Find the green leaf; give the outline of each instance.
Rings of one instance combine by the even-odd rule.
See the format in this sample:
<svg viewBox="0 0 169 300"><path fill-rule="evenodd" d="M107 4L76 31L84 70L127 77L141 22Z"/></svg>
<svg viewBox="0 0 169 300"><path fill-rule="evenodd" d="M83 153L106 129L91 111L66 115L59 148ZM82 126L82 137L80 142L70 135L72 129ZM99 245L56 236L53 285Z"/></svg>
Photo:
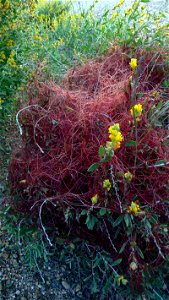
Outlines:
<svg viewBox="0 0 169 300"><path fill-rule="evenodd" d="M113 224L113 227L115 227L119 225L122 221L124 217L123 216L119 216Z"/></svg>
<svg viewBox="0 0 169 300"><path fill-rule="evenodd" d="M81 211L81 215L85 215L89 212L88 211L84 209L84 210Z"/></svg>
<svg viewBox="0 0 169 300"><path fill-rule="evenodd" d="M129 282L128 281L127 279L122 279L122 284L125 285Z"/></svg>
<svg viewBox="0 0 169 300"><path fill-rule="evenodd" d="M155 165L155 166L159 166L162 165L162 166L166 164L166 160L160 160L156 162Z"/></svg>
<svg viewBox="0 0 169 300"><path fill-rule="evenodd" d="M105 151L104 147L101 145L99 148L99 155L101 158L104 157Z"/></svg>
<svg viewBox="0 0 169 300"><path fill-rule="evenodd" d="M122 258L118 259L111 264L111 266L116 266L120 264L122 260Z"/></svg>
<svg viewBox="0 0 169 300"><path fill-rule="evenodd" d="M145 95L143 93L139 93L138 92L137 97L143 97Z"/></svg>
<svg viewBox="0 0 169 300"><path fill-rule="evenodd" d="M169 87L169 81L166 80L164 81L162 86L165 88Z"/></svg>
<svg viewBox="0 0 169 300"><path fill-rule="evenodd" d="M138 247L136 248L137 252L142 259L144 259L144 254L143 254L141 249Z"/></svg>
<svg viewBox="0 0 169 300"><path fill-rule="evenodd" d="M97 218L89 214L87 217L86 222L86 224L89 230L93 230L94 227L98 220Z"/></svg>
<svg viewBox="0 0 169 300"><path fill-rule="evenodd" d="M99 163L97 162L93 164L88 168L88 172L92 172L96 170L99 166Z"/></svg>
<svg viewBox="0 0 169 300"><path fill-rule="evenodd" d="M146 219L145 222L145 226L149 229L151 230L152 227L148 219Z"/></svg>
<svg viewBox="0 0 169 300"><path fill-rule="evenodd" d="M151 221L153 224L157 224L158 222L158 216L155 214L154 213L151 217Z"/></svg>
<svg viewBox="0 0 169 300"><path fill-rule="evenodd" d="M130 222L130 216L127 214L124 215L124 220L126 224L127 228L129 226Z"/></svg>
<svg viewBox="0 0 169 300"><path fill-rule="evenodd" d="M131 141L126 142L125 146L128 147L132 147L137 145L137 142L133 140L129 140Z"/></svg>
<svg viewBox="0 0 169 300"><path fill-rule="evenodd" d="M128 241L124 243L121 248L119 252L120 255L124 250L128 242Z"/></svg>
<svg viewBox="0 0 169 300"><path fill-rule="evenodd" d="M163 125L161 122L156 119L154 119L153 122L154 125L158 127L162 127Z"/></svg>
<svg viewBox="0 0 169 300"><path fill-rule="evenodd" d="M149 3L151 1L149 0L141 0L142 3Z"/></svg>
<svg viewBox="0 0 169 300"><path fill-rule="evenodd" d="M106 208L101 208L99 211L99 215L102 216L106 214L107 210Z"/></svg>
<svg viewBox="0 0 169 300"><path fill-rule="evenodd" d="M94 277L91 285L91 290L94 295L98 290L97 286L97 282L96 281Z"/></svg>

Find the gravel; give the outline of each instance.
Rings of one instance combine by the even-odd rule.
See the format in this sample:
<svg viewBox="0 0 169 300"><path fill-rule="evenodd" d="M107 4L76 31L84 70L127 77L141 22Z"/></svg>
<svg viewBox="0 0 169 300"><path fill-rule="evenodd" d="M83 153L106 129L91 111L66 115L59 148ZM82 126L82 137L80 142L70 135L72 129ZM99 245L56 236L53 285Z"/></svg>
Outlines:
<svg viewBox="0 0 169 300"><path fill-rule="evenodd" d="M76 275L76 270L72 270L68 264L62 260L60 262L60 254L58 248L53 256L49 258L48 263L42 260L38 262L38 267L31 270L24 260L24 249L18 249L17 242L13 237L9 236L3 228L3 224L1 222L0 229L0 263L1 267L0 276L0 300L10 300L14 299L19 300L68 300L78 300L87 299L83 295L81 289L81 284L80 280Z"/></svg>

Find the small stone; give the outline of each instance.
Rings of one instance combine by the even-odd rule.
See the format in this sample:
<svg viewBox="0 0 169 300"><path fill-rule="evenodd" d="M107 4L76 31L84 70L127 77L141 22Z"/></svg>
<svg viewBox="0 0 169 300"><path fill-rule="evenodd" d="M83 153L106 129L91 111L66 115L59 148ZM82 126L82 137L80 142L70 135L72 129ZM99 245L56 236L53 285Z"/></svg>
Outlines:
<svg viewBox="0 0 169 300"><path fill-rule="evenodd" d="M14 259L12 262L13 266L16 267L18 266L18 262Z"/></svg>
<svg viewBox="0 0 169 300"><path fill-rule="evenodd" d="M2 256L6 261L9 257L9 254L5 252L5 253L2 254Z"/></svg>
<svg viewBox="0 0 169 300"><path fill-rule="evenodd" d="M57 274L56 277L57 280L61 279L60 278L60 274Z"/></svg>
<svg viewBox="0 0 169 300"><path fill-rule="evenodd" d="M62 285L66 290L70 289L70 285L64 280L62 280Z"/></svg>
<svg viewBox="0 0 169 300"><path fill-rule="evenodd" d="M15 294L18 295L20 295L20 291L18 289Z"/></svg>
<svg viewBox="0 0 169 300"><path fill-rule="evenodd" d="M81 291L81 288L80 284L78 284L75 289L76 293L77 292Z"/></svg>
<svg viewBox="0 0 169 300"><path fill-rule="evenodd" d="M38 288L41 289L42 287L42 285L40 284L38 284Z"/></svg>

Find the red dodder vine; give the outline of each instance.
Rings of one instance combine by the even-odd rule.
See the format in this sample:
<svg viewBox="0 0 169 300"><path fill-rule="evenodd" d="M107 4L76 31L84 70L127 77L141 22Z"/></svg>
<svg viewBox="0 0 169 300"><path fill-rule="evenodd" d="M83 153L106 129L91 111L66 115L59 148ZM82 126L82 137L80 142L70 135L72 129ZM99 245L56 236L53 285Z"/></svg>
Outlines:
<svg viewBox="0 0 169 300"><path fill-rule="evenodd" d="M167 124L159 119L154 121L156 107L165 101L160 90L164 74L162 70L154 74L151 70L151 59L145 53L142 57L142 63L138 67L137 74L131 70L128 56L118 49L114 52L110 51L105 58L100 58L96 61L91 61L82 67L71 69L63 80L62 88L52 82L36 83L36 90L30 100L30 105L21 109L16 116L22 138L22 143L19 149L14 153L10 166L10 179L12 202L16 210L39 218L42 229L50 244L51 242L44 225L64 227L102 247L109 251L113 259L122 259L122 269L128 279L137 278L140 284L141 273L148 264L153 265L162 263L168 253L167 238L167 220L168 216L167 197L168 169L169 153L166 142L167 132ZM116 124L120 124L120 131L123 137L120 145L107 160L104 147L109 139L108 128ZM136 81L135 105L139 103L143 110L138 121L134 122L131 112L132 82ZM88 172L92 163L97 163L95 170ZM65 221L68 210L71 215L71 220ZM107 184L108 189L103 188L104 179ZM162 62L161 55L158 60ZM100 148L100 159L98 152Z"/></svg>

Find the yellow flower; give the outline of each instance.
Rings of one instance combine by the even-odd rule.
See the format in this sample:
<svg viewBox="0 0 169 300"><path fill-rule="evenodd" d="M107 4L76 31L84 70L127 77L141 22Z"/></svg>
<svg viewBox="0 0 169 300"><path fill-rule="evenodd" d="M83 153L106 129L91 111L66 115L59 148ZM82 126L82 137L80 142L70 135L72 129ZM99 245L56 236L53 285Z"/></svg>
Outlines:
<svg viewBox="0 0 169 300"><path fill-rule="evenodd" d="M7 45L9 47L10 47L14 45L14 41L12 40L8 40Z"/></svg>
<svg viewBox="0 0 169 300"><path fill-rule="evenodd" d="M142 115L142 109L143 111L142 104L137 104L133 106L130 110L131 114L133 118L136 118L136 121L140 121L139 117Z"/></svg>
<svg viewBox="0 0 169 300"><path fill-rule="evenodd" d="M108 133L112 133L113 130L117 130L118 132L120 130L120 126L119 123L118 123L114 124L114 125L109 127L108 131L110 132Z"/></svg>
<svg viewBox="0 0 169 300"><path fill-rule="evenodd" d="M18 68L18 67L13 57L9 57L7 61L7 62L10 66L14 68Z"/></svg>
<svg viewBox="0 0 169 300"><path fill-rule="evenodd" d="M128 208L128 212L132 213L136 216L138 216L138 212L141 210L139 205L135 202L132 201L130 206Z"/></svg>
<svg viewBox="0 0 169 300"><path fill-rule="evenodd" d="M124 276L122 275L120 275L117 280L119 283L123 278L124 280Z"/></svg>
<svg viewBox="0 0 169 300"><path fill-rule="evenodd" d="M3 3L3 9L7 9L11 8L11 6L9 2L8 1L5 1L4 5Z"/></svg>
<svg viewBox="0 0 169 300"><path fill-rule="evenodd" d="M96 204L98 200L98 195L96 194L91 198L92 204Z"/></svg>
<svg viewBox="0 0 169 300"><path fill-rule="evenodd" d="M120 131L120 128L119 123L117 123L112 126L110 126L108 130L110 134L109 137L112 143L112 146L114 150L118 149L118 147L119 149L122 141L123 141L123 137Z"/></svg>
<svg viewBox="0 0 169 300"><path fill-rule="evenodd" d="M133 70L137 68L137 59L135 58L131 58L131 60L129 64L130 66Z"/></svg>
<svg viewBox="0 0 169 300"><path fill-rule="evenodd" d="M132 11L132 7L131 7L125 11L125 16L129 15Z"/></svg>
<svg viewBox="0 0 169 300"><path fill-rule="evenodd" d="M35 35L33 36L34 40L37 40L38 42L38 39L41 43L42 39L40 36L36 35Z"/></svg>
<svg viewBox="0 0 169 300"><path fill-rule="evenodd" d="M128 280L123 277L125 276L121 275L117 278L118 285L119 284L120 286L121 281L123 285L126 285L128 282Z"/></svg>
<svg viewBox="0 0 169 300"><path fill-rule="evenodd" d="M118 13L116 12L112 12L112 18L116 18L118 15Z"/></svg>
<svg viewBox="0 0 169 300"><path fill-rule="evenodd" d="M2 53L1 51L0 55L0 59L4 60L6 57L3 51Z"/></svg>
<svg viewBox="0 0 169 300"><path fill-rule="evenodd" d="M125 178L127 182L131 182L131 181L133 177L133 176L129 171L125 173L124 174L124 178Z"/></svg>
<svg viewBox="0 0 169 300"><path fill-rule="evenodd" d="M109 179L107 179L103 181L103 185L104 189L107 189L105 190L110 191L111 187L111 183L110 183Z"/></svg>

